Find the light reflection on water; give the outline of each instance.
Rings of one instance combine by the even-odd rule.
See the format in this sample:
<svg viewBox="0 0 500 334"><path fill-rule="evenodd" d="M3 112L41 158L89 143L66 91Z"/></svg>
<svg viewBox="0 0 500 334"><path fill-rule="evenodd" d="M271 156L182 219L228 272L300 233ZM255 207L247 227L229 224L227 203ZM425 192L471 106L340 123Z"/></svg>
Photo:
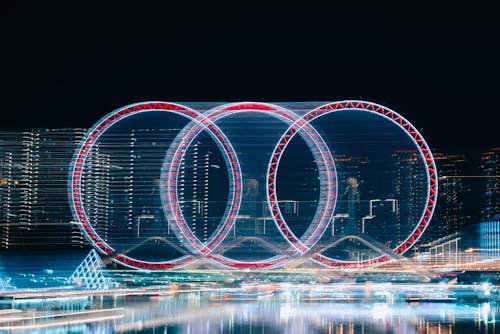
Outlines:
<svg viewBox="0 0 500 334"><path fill-rule="evenodd" d="M10 304L4 302L0 307L20 309L32 315L105 309L111 309L116 317L112 319L71 325L63 324L43 330L53 333L113 333L118 332L153 333L409 333L495 333L499 305L493 302L489 303L459 304L455 303L422 303L418 304L402 303L389 304L383 303L302 302L292 297L274 296L250 301L212 300L208 294L191 293L168 297L98 297L68 300L41 301ZM24 321L23 325L39 325L45 322ZM94 317L101 318L103 314L97 313ZM4 324L0 313L0 326ZM38 332L33 328L26 332Z"/></svg>

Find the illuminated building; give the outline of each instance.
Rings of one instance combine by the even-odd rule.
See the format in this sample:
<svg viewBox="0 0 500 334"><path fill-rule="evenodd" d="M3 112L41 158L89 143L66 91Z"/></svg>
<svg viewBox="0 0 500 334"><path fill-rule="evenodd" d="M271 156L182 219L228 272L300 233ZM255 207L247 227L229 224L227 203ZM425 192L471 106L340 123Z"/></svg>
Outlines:
<svg viewBox="0 0 500 334"><path fill-rule="evenodd" d="M54 245L69 244L71 230L78 231L78 227L68 224L72 219L71 213L67 206L67 195L65 194L67 187L68 164L71 160L75 148L85 132L80 129L33 129L22 131L3 131L0 136L0 229L1 247L5 249L15 247L25 247L29 245L48 246Z"/></svg>
<svg viewBox="0 0 500 334"><path fill-rule="evenodd" d="M392 163L394 164L393 193L389 193L385 201L377 204L384 204L385 214L381 216L388 222L393 221L395 225L385 227L386 235L397 234L398 240L404 240L409 232L407 228L409 222L417 220L421 213L422 204L425 200L425 190L426 186L425 179L425 171L419 165L419 158L416 152L408 150L409 151L397 151L392 156ZM429 228L433 228L431 223Z"/></svg>
<svg viewBox="0 0 500 334"><path fill-rule="evenodd" d="M184 156L181 163L181 168L178 181L180 208L186 213L186 217L192 230L201 240L206 241L219 221L225 206L225 200L227 197L227 177L223 160L216 148L209 140L205 138L195 142Z"/></svg>
<svg viewBox="0 0 500 334"><path fill-rule="evenodd" d="M496 219L500 214L500 148L497 147L482 153L480 168L481 175L485 176L485 188L481 197L481 216L482 220Z"/></svg>
<svg viewBox="0 0 500 334"><path fill-rule="evenodd" d="M467 187L467 182L462 176L467 175L467 159L464 154L452 154L436 153L435 158L437 167L440 173L440 186L439 199L433 224L429 228L428 232L426 236L426 240L435 240L459 231L464 227L471 224L471 218L467 214L467 209L466 204L468 188Z"/></svg>
<svg viewBox="0 0 500 334"><path fill-rule="evenodd" d="M108 241L108 232L112 225L113 211L110 210L110 202L112 194L110 187L110 155L101 146L98 142L95 150L89 155L88 160L89 169L85 172L82 184L82 188L85 193L85 200L89 208L89 215L95 222L95 228L102 235L104 240ZM83 241L79 230L75 230L72 236L72 244L77 247L83 245Z"/></svg>
<svg viewBox="0 0 500 334"><path fill-rule="evenodd" d="M500 212L499 205L500 198L499 193L500 189L499 182L499 155L500 149L494 148L479 154L455 154L435 153L436 164L440 173L439 199L433 222L426 233L425 240L431 241L457 232L480 221L495 219Z"/></svg>
<svg viewBox="0 0 500 334"><path fill-rule="evenodd" d="M487 221L479 224L479 248L481 256L489 258L500 258L500 221Z"/></svg>
<svg viewBox="0 0 500 334"><path fill-rule="evenodd" d="M339 194L337 204L335 223L332 227L332 235L342 235L349 234L349 230L352 231L360 230L360 220L366 208L363 208L361 204L361 198L363 191L363 186L357 182L364 182L361 173L361 166L368 164L367 158L363 156L344 155L336 155L335 158L339 182Z"/></svg>

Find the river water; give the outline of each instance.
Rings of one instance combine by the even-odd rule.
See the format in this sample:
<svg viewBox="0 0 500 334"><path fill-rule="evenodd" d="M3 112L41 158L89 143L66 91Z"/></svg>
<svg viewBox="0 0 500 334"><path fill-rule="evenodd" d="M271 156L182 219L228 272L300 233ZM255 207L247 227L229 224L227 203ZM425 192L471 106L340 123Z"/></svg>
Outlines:
<svg viewBox="0 0 500 334"><path fill-rule="evenodd" d="M293 291L287 294L252 297L220 295L199 292L176 294L169 296L140 296L63 298L48 300L3 301L0 305L0 332L9 332L9 327L17 333L220 333L443 333L497 333L496 320L499 314L499 305L494 302L475 303L433 302L408 303L404 302L345 301L322 299L306 301L298 298Z"/></svg>

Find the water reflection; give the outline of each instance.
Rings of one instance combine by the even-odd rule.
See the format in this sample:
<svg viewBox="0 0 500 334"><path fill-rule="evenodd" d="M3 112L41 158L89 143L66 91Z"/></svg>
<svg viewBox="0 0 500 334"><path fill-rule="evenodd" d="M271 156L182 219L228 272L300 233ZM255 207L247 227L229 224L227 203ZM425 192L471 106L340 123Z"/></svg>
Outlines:
<svg viewBox="0 0 500 334"><path fill-rule="evenodd" d="M254 300L232 300L214 299L212 293L187 293L170 296L145 297L141 296L113 297L91 297L67 300L2 302L0 313L0 330L15 325L19 332L30 332L35 329L50 328L50 332L107 333L124 332L147 333L347 333L495 333L498 304L494 302L469 304L449 303L377 303L317 301L304 302L297 298L294 293L259 297Z"/></svg>

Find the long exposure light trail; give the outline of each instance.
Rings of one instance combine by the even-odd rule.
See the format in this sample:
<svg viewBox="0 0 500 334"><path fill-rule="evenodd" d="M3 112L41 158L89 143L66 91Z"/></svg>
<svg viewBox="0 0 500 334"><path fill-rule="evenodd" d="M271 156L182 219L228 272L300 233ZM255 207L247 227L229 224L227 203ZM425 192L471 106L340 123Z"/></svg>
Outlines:
<svg viewBox="0 0 500 334"><path fill-rule="evenodd" d="M84 311L74 312L59 313L55 312L50 314L51 315L44 315L24 317L19 317L8 319L10 318L4 318L0 319L0 322L16 321L33 320L51 318L53 318L71 316L78 316L92 314L109 312L118 311L122 311L125 309L121 308L115 308L111 309L100 309ZM15 312L18 313L20 312Z"/></svg>
<svg viewBox="0 0 500 334"><path fill-rule="evenodd" d="M4 326L0 327L0 330L18 331L22 330L35 329L55 327L71 326L72 325L87 323L99 322L118 319L123 318L123 315L115 315L113 316L108 316L91 318L70 320L64 321L59 321L47 323L43 323L34 325Z"/></svg>

